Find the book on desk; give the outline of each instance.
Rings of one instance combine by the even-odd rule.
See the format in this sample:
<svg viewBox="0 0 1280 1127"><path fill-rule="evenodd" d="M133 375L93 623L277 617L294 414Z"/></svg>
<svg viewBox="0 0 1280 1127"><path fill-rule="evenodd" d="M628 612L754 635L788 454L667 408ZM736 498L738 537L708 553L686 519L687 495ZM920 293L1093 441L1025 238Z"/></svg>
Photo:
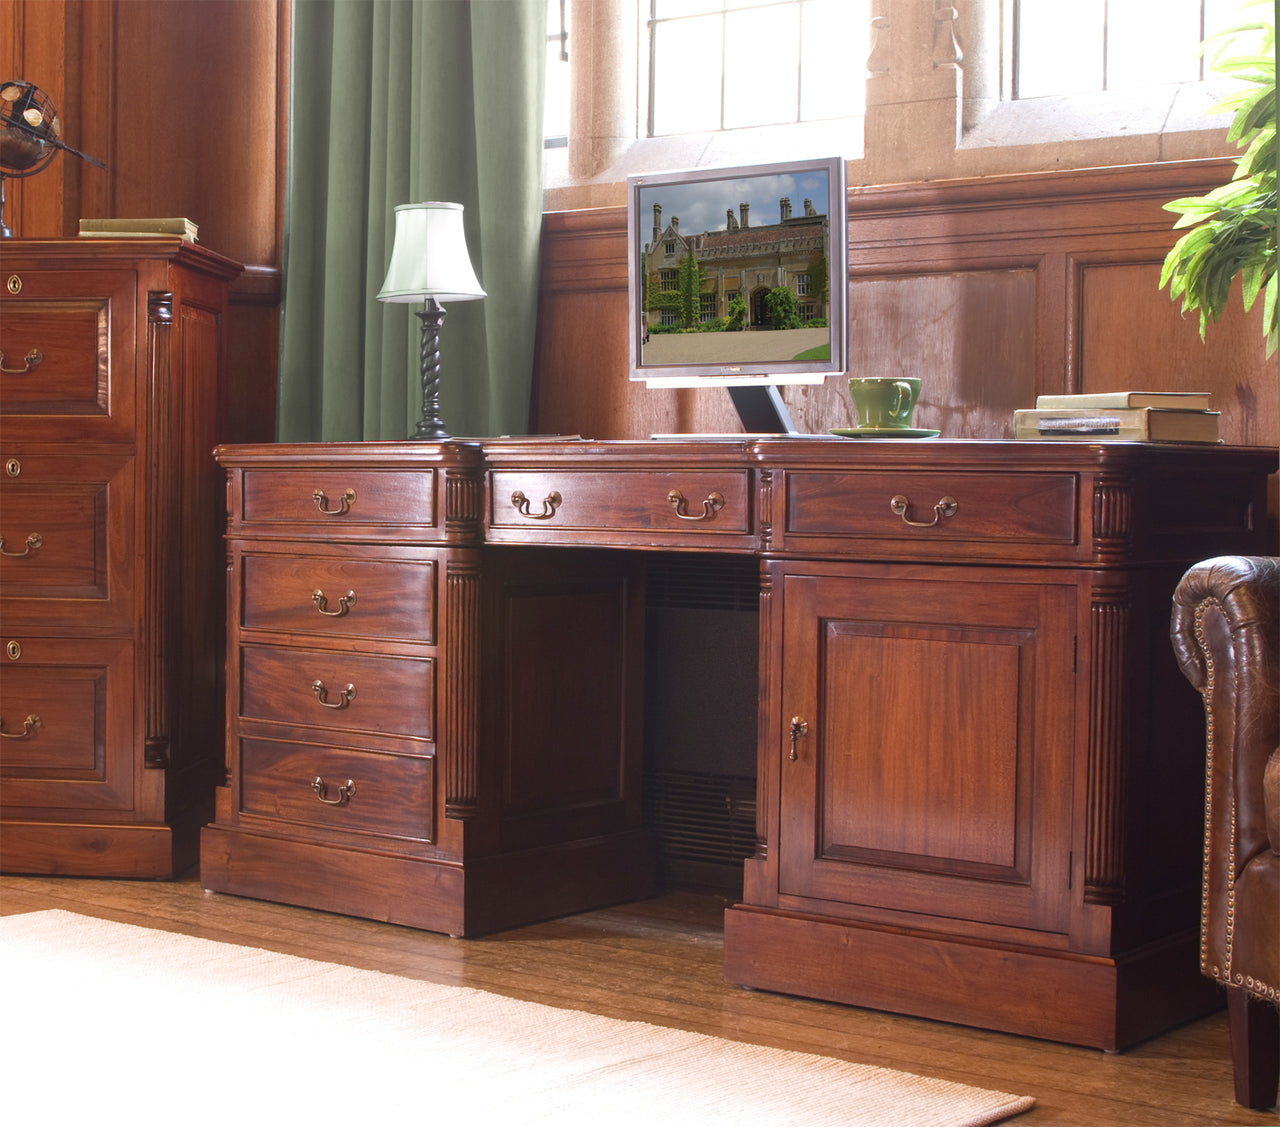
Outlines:
<svg viewBox="0 0 1280 1127"><path fill-rule="evenodd" d="M1078 409L1056 408L1019 409L1014 412L1014 437L1021 440L1182 442L1219 443L1219 412L1155 407L1083 407Z"/></svg>

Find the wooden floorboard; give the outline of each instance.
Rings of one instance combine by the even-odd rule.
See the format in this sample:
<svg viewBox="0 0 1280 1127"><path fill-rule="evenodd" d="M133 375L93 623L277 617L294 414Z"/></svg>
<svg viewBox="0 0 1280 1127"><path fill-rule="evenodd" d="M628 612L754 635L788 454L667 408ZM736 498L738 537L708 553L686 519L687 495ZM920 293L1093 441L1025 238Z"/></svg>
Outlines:
<svg viewBox="0 0 1280 1127"><path fill-rule="evenodd" d="M202 891L194 874L174 882L93 880L59 877L0 876L0 915L54 908L436 982L470 986L513 997L887 1067L1036 1097L1037 1107L1013 1121L1021 1127L1229 1127L1277 1123L1277 1114L1251 1112L1234 1104L1225 1010L1117 1055L844 1006L741 989L724 983L721 972L724 898L706 893L670 892L653 900L587 913L478 939L458 940L407 928Z"/></svg>

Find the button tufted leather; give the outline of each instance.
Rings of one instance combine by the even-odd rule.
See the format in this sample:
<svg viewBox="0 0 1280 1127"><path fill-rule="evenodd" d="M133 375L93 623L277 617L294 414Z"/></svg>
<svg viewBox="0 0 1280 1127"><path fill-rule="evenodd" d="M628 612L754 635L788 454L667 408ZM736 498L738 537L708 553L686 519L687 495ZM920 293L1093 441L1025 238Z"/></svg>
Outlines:
<svg viewBox="0 0 1280 1127"><path fill-rule="evenodd" d="M1228 987L1237 1100L1251 1107L1270 1108L1276 1102L1280 1057L1280 965L1280 560L1268 557L1220 557L1197 564L1185 574L1174 596L1170 638L1183 673L1204 698L1206 721L1206 783L1204 875L1201 930L1201 970Z"/></svg>

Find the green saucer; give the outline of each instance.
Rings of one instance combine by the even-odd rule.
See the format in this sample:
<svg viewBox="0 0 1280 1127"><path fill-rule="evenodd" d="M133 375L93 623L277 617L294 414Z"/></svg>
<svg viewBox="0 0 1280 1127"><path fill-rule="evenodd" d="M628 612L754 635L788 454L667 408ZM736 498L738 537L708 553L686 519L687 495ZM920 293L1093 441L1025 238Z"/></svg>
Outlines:
<svg viewBox="0 0 1280 1127"><path fill-rule="evenodd" d="M842 437L866 439L891 438L911 438L917 439L938 437L940 430L895 427L875 428L858 428L832 428L830 433Z"/></svg>

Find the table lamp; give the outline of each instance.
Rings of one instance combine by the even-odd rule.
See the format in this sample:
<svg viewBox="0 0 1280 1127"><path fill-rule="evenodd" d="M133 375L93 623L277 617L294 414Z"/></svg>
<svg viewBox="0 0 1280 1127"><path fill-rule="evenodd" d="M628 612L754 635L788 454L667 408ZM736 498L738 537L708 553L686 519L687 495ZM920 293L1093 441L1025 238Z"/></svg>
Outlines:
<svg viewBox="0 0 1280 1127"><path fill-rule="evenodd" d="M442 301L472 300L486 296L476 277L468 255L463 225L463 204L426 202L396 206L394 243L387 274L377 300L393 303L423 302L423 308L414 312L421 322L420 368L422 387L422 414L411 440L440 441L451 438L439 414L439 332L446 313Z"/></svg>

